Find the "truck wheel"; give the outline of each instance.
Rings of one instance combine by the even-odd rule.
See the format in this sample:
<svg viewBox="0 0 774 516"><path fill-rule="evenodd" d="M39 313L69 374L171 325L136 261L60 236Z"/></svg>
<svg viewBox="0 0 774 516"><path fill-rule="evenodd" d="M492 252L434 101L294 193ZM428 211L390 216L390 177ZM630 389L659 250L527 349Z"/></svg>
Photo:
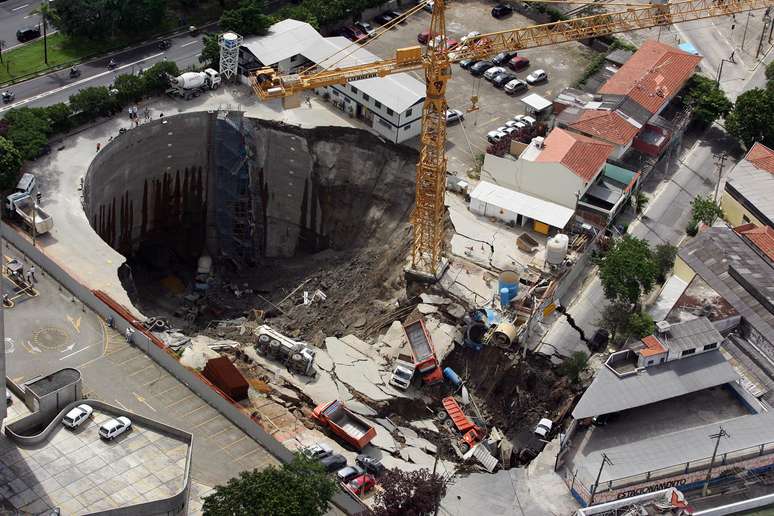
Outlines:
<svg viewBox="0 0 774 516"><path fill-rule="evenodd" d="M291 356L291 359L293 362L300 363L303 361L303 358L301 354L296 353Z"/></svg>
<svg viewBox="0 0 774 516"><path fill-rule="evenodd" d="M443 423L448 429L453 430L454 430L454 424L453 420L449 419L445 419Z"/></svg>
<svg viewBox="0 0 774 516"><path fill-rule="evenodd" d="M448 417L448 415L446 411L444 410L442 410L437 412L437 418L440 422L444 422Z"/></svg>
<svg viewBox="0 0 774 516"><path fill-rule="evenodd" d="M263 346L267 346L270 342L271 341L271 337L269 335L265 334L261 334L258 338L258 344L263 347Z"/></svg>
<svg viewBox="0 0 774 516"><path fill-rule="evenodd" d="M466 453L470 450L470 445L466 442L461 442L459 446L461 453L465 454Z"/></svg>
<svg viewBox="0 0 774 516"><path fill-rule="evenodd" d="M217 90L219 88L220 84L221 83L217 83L212 86L212 90Z"/></svg>

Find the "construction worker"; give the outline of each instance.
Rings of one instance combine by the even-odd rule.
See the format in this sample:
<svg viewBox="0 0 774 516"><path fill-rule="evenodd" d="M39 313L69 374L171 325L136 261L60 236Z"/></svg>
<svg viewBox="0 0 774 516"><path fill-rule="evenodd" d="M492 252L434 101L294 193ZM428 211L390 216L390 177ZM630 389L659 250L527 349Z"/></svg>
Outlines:
<svg viewBox="0 0 774 516"><path fill-rule="evenodd" d="M31 265L28 272L29 277L31 277L32 281L36 283L37 281L35 274L36 270L34 265Z"/></svg>

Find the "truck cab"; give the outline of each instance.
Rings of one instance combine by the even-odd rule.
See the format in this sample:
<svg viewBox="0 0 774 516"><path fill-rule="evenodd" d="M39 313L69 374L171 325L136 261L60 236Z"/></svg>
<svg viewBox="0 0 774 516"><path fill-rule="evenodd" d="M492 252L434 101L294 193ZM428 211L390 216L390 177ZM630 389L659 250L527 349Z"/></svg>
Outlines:
<svg viewBox="0 0 774 516"><path fill-rule="evenodd" d="M219 86L222 80L219 72L211 68L206 68L208 69L203 70L207 77L207 82L210 89L217 89Z"/></svg>
<svg viewBox="0 0 774 516"><path fill-rule="evenodd" d="M7 196L5 200L5 209L9 212L13 211L12 201L21 198L25 195L33 196L37 189L37 178L32 174L28 173L24 173L20 179L13 193Z"/></svg>

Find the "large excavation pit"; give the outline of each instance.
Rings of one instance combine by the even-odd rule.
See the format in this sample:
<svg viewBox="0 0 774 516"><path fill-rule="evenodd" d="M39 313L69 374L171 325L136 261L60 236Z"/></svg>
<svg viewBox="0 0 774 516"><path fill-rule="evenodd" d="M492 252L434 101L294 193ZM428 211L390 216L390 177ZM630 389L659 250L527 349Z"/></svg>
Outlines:
<svg viewBox="0 0 774 516"><path fill-rule="evenodd" d="M92 162L84 180L84 209L91 225L101 238L127 259L118 274L134 305L147 316L163 316L180 329L197 330L214 320L254 315L258 309L276 322L309 338L321 330L326 335L351 326L362 326L375 302L395 295L401 285L404 261L410 242L408 219L413 204L416 151L388 143L365 131L338 127L306 129L248 117L239 112L197 112L162 118L125 133L103 148ZM204 271L212 264L209 282L196 271Z"/></svg>

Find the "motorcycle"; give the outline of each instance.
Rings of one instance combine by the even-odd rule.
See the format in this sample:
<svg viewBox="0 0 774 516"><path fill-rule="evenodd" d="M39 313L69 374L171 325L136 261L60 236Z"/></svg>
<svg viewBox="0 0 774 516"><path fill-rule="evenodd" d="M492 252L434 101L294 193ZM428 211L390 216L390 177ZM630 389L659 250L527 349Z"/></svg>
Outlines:
<svg viewBox="0 0 774 516"><path fill-rule="evenodd" d="M72 67L69 71L69 77L72 78L76 78L81 76L81 72L79 69Z"/></svg>
<svg viewBox="0 0 774 516"><path fill-rule="evenodd" d="M4 103L12 102L15 98L15 94L10 91L6 91L2 93L2 98Z"/></svg>
<svg viewBox="0 0 774 516"><path fill-rule="evenodd" d="M111 70L115 69L117 67L117 63L113 60L111 59L107 66L108 69Z"/></svg>
<svg viewBox="0 0 774 516"><path fill-rule="evenodd" d="M165 50L170 48L171 46L171 41L167 39L163 40L158 43L158 48L161 50Z"/></svg>

